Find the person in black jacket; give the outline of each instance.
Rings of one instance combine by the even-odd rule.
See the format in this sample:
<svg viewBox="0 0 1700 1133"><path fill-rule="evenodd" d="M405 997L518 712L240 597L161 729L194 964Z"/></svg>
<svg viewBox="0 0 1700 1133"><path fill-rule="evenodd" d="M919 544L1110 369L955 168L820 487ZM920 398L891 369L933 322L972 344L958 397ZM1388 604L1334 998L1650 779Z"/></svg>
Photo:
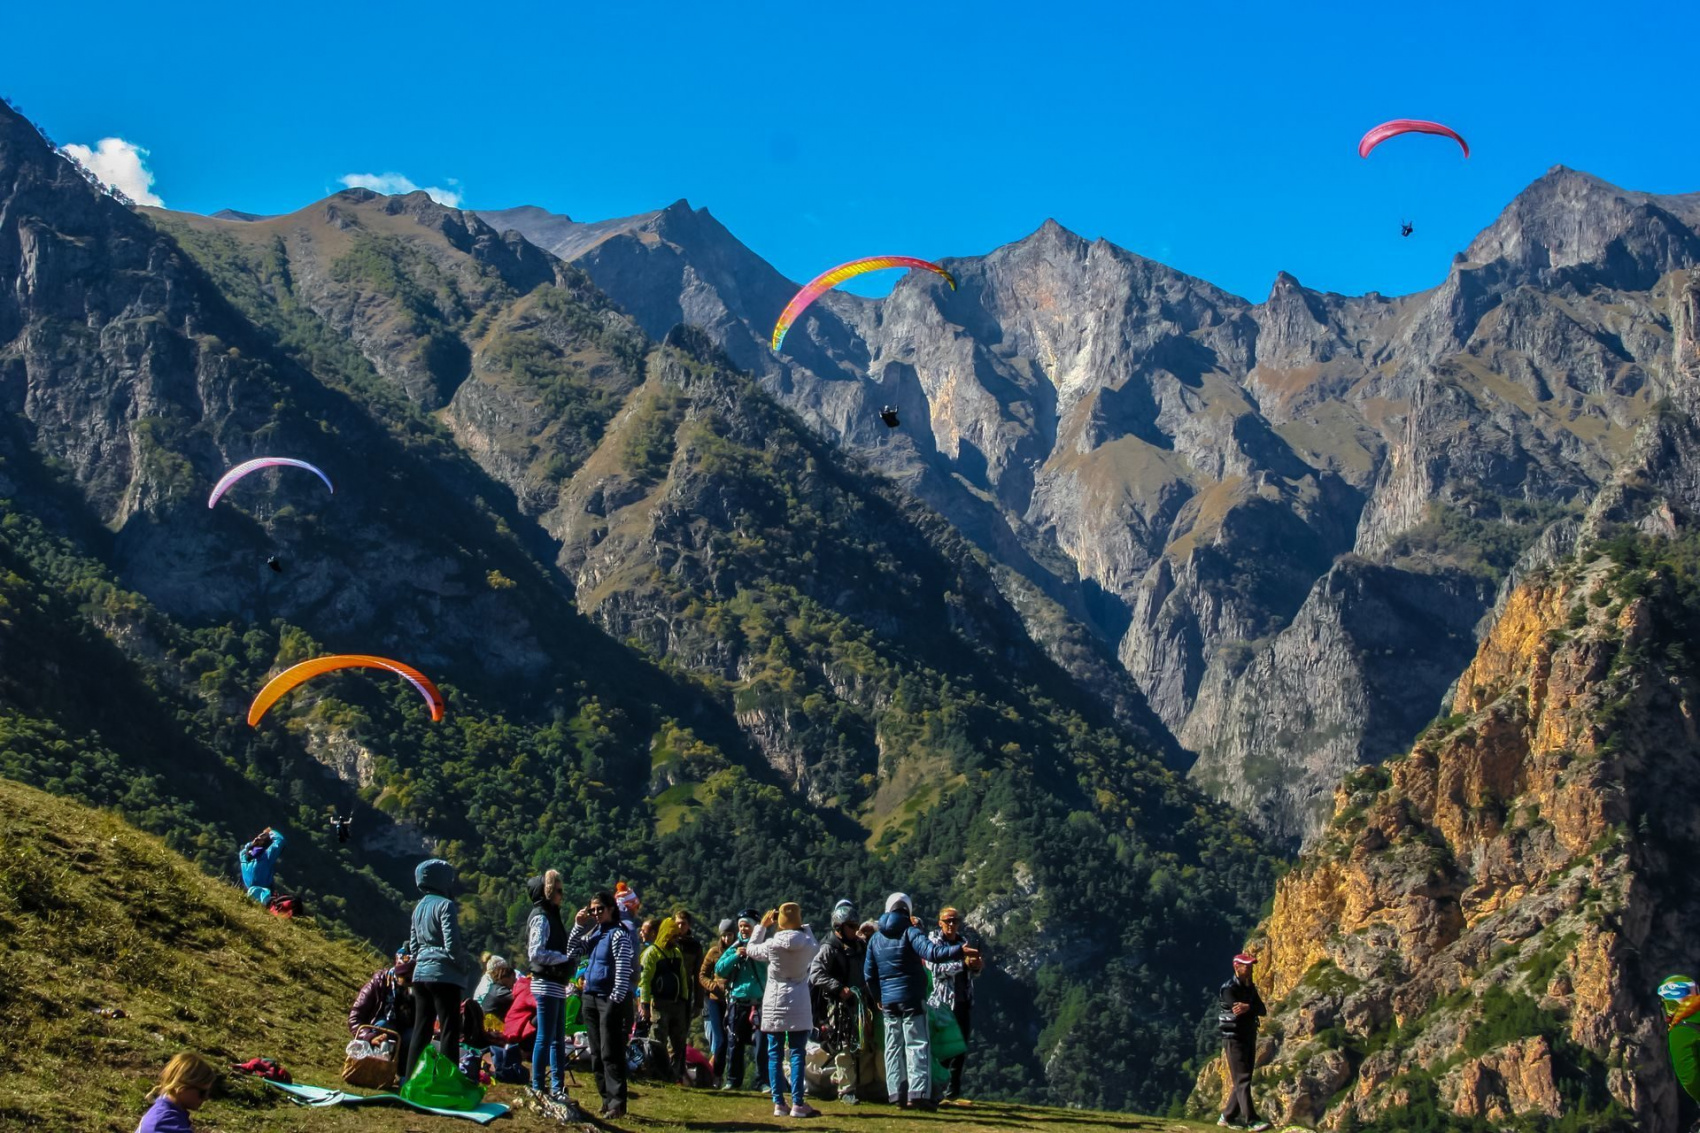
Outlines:
<svg viewBox="0 0 1700 1133"><path fill-rule="evenodd" d="M860 1066L869 1052L863 1051L864 1037L872 1031L864 973L866 946L857 933L858 921L853 905L846 899L836 905L832 914L832 933L822 945L810 965L809 979L817 1021L824 1024L825 1035L822 1044L833 1060L833 1081L839 1100L850 1105L858 1104L863 1082Z"/></svg>
<svg viewBox="0 0 1700 1133"><path fill-rule="evenodd" d="M1253 1108L1251 1081L1255 1060L1258 1019L1268 1013L1253 980L1254 955L1242 952L1233 958L1234 975L1222 985L1219 994L1220 1007L1219 1026L1232 1087L1226 1110L1217 1121L1218 1126L1261 1131L1269 1129L1269 1124L1258 1119Z"/></svg>

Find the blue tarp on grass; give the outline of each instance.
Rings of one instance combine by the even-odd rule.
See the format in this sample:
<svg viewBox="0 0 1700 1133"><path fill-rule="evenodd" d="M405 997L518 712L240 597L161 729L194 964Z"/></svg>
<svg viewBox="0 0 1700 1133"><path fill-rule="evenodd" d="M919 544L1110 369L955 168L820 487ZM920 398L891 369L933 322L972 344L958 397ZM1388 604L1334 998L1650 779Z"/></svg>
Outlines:
<svg viewBox="0 0 1700 1133"><path fill-rule="evenodd" d="M305 1085L288 1085L266 1080L271 1085L286 1092L296 1101L311 1106L353 1105L364 1104L398 1104L424 1112L447 1117L462 1118L485 1124L507 1113L509 1106L496 1103L484 1103L472 1110L453 1110L432 1108L418 1105L394 1093L363 1095L337 1090Z"/></svg>

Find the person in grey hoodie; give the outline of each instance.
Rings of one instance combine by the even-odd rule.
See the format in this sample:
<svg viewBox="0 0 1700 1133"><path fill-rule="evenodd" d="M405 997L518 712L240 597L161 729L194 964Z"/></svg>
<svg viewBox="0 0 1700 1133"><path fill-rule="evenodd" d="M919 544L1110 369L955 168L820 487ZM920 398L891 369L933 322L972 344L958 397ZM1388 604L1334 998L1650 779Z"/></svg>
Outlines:
<svg viewBox="0 0 1700 1133"><path fill-rule="evenodd" d="M409 1049L416 1060L431 1036L433 1023L441 1023L436 1048L453 1065L458 1065L460 1054L460 1005L472 965L458 927L458 908L449 895L456 883L453 865L442 859L429 859L416 866L415 880L423 895L413 910L408 950L415 960L412 990L415 1005L413 1034ZM404 1078L414 1067L407 1068Z"/></svg>
<svg viewBox="0 0 1700 1133"><path fill-rule="evenodd" d="M864 959L864 977L870 993L884 1015L884 1050L889 1100L905 1109L933 1109L930 1034L926 1009L926 964L979 958L978 951L961 943L950 944L928 940L911 913L912 905L907 893L891 893Z"/></svg>

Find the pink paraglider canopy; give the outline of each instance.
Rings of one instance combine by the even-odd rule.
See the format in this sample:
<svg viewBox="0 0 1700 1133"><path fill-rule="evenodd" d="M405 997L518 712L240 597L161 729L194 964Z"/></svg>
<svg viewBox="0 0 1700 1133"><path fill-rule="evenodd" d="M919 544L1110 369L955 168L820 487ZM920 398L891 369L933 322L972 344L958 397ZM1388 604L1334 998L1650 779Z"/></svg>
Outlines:
<svg viewBox="0 0 1700 1133"><path fill-rule="evenodd" d="M1448 126L1434 122L1410 119L1396 119L1377 125L1366 133L1359 142L1358 151L1361 158L1366 158L1373 149L1384 141L1404 133L1420 133L1447 137L1456 141L1463 151L1464 157L1469 158L1469 147L1464 138Z"/></svg>
<svg viewBox="0 0 1700 1133"><path fill-rule="evenodd" d="M284 466L302 469L316 474L334 494L334 487L328 476L316 466L298 459L285 457L260 457L242 463L227 471L215 485L208 499L208 508L214 508L221 497L239 480L250 473L263 468Z"/></svg>

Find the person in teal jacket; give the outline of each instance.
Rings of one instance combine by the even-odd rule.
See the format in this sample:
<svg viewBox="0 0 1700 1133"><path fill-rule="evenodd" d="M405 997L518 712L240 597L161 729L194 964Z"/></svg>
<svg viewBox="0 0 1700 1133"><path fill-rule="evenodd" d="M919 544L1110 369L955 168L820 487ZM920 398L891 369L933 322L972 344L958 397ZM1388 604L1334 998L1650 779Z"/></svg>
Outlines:
<svg viewBox="0 0 1700 1133"><path fill-rule="evenodd" d="M725 950L715 965L716 976L727 981L730 1019L729 1032L732 1051L728 1069L722 1088L728 1090L741 1088L744 1075L746 1052L756 1041L759 1033L755 1020L765 992L767 965L745 955L758 919L752 913L746 912L739 916L737 940ZM767 1086L759 1072L765 1064L763 1048L757 1050L758 1089L765 1091Z"/></svg>
<svg viewBox="0 0 1700 1133"><path fill-rule="evenodd" d="M242 847L239 853L239 863L240 875L248 896L264 906L271 897L276 862L284 845L284 836L268 826Z"/></svg>
<svg viewBox="0 0 1700 1133"><path fill-rule="evenodd" d="M415 1008L412 1040L408 1048L416 1061L432 1033L433 1023L441 1023L437 1049L453 1065L458 1065L460 1053L460 1006L473 965L458 927L458 907L449 895L456 884L453 865L442 859L429 859L416 866L416 883L423 895L413 911L408 949L415 961L412 988Z"/></svg>

